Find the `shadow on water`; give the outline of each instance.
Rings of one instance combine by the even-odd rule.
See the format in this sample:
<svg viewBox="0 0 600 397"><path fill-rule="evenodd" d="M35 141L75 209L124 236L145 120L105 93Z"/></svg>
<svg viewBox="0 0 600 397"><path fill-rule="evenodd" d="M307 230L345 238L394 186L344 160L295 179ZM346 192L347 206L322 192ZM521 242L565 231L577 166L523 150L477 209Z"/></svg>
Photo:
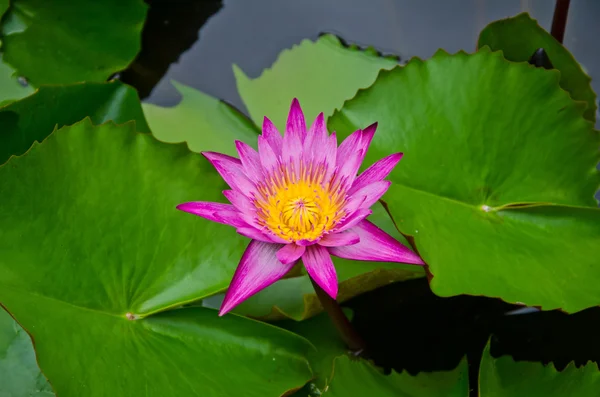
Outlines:
<svg viewBox="0 0 600 397"><path fill-rule="evenodd" d="M151 91L147 101L162 105L173 105L179 101L179 95L169 82L174 80L231 103L241 110L245 109L237 93L231 64L237 64L251 77L256 77L275 61L280 51L299 43L306 38L315 39L323 32L335 33L348 42L366 46L372 45L383 53L396 54L405 59L415 56L428 59L439 47L451 52L474 49L479 31L489 22L527 11L546 29L550 28L554 2L546 0L420 0L327 0L280 1L276 0L201 0L148 0L151 6L147 25L143 34L143 48L138 60L124 74L123 80L139 88L145 97ZM600 2L593 0L572 1L564 43L592 75L600 74L600 54L597 50L596 37L600 37L600 24L595 23L600 11ZM595 91L600 92L600 79L593 81Z"/></svg>
<svg viewBox="0 0 600 397"><path fill-rule="evenodd" d="M406 371L413 374L422 371L441 371L454 369L464 356L468 357L471 388L477 390L478 365L484 347L491 336L493 356L511 355L516 360L541 362L545 364L553 362L560 371L571 361L575 361L576 365L583 365L589 360L600 362L600 344L595 342L600 331L600 307L592 308L570 315L557 311L536 312L525 314L506 314L523 307L509 304L498 299L470 296L460 296L449 298L440 298L432 293L425 278L390 285L354 298L345 305L355 310L353 323L371 350L375 362L387 370Z"/></svg>
<svg viewBox="0 0 600 397"><path fill-rule="evenodd" d="M120 79L136 88L141 98L144 99L148 97L154 88L163 78L172 64L178 61L182 53L188 50L198 39L199 31L206 21L222 7L222 2L217 0L192 1L188 0L145 0L150 5L142 36L142 49L130 67L120 74Z"/></svg>
<svg viewBox="0 0 600 397"><path fill-rule="evenodd" d="M344 0L288 2L273 0L220 0L147 0L151 7L143 33L142 51L129 69L120 74L120 79L136 87L146 101L163 105L173 105L181 99L169 82L175 80L226 101L241 109L245 109L237 92L231 66L236 63L252 78L274 62L280 51L308 38L316 39L321 32L334 32L350 43L373 46L382 52L401 55L404 60L414 56L428 58L440 47L451 52L474 49L478 32L491 21L527 11L548 30L551 22L553 2L545 0L456 0L441 2L437 0ZM492 355L510 354L519 360L554 362L560 369L572 360L581 365L587 360L600 361L600 345L594 343L600 331L600 308L594 308L572 315L554 311L507 316L506 312L516 307L496 299L467 296L440 298L432 294L425 279L388 286L355 298L347 304L355 310L354 323L371 347L376 362L385 368L413 372L453 369L465 354L470 358L474 380L481 350L492 334ZM565 40L565 44L591 75L600 75L600 57L595 39L600 36L600 25L595 21L600 13L600 1L582 0L572 2ZM600 79L592 82L596 90L600 91Z"/></svg>

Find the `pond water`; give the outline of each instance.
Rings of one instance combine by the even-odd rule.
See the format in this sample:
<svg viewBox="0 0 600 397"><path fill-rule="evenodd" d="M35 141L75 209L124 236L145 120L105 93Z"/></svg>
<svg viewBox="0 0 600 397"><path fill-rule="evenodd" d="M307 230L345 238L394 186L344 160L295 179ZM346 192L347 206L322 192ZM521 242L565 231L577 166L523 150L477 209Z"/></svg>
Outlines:
<svg viewBox="0 0 600 397"><path fill-rule="evenodd" d="M323 32L334 33L350 43L373 46L383 53L398 55L405 61L414 56L428 58L440 47L450 52L474 50L479 31L489 22L527 11L546 29L550 28L555 2L547 0L327 0L282 1L278 0L226 0L222 2L207 0L149 0L151 7L145 30L143 51L131 68L121 74L123 80L137 87L146 101L166 106L174 105L181 99L169 81L174 80L225 100L245 112L235 85L231 64L237 64L249 77L256 77L276 60L279 52L307 38L315 39ZM468 296L445 299L434 297L425 279L387 286L354 299L347 304L355 309L355 324L376 352L376 362L388 368L413 371L452 369L465 354L475 363L490 334L494 334L495 348L493 354L513 354L516 358L557 363L559 367L574 359L581 363L589 359L600 360L600 345L591 346L594 330L600 329L600 308L594 308L569 316L559 312L534 313L507 317L506 312L516 307L494 299ZM600 92L600 54L597 43L600 32L600 0L572 0L564 42L592 77L599 76L593 83L596 92ZM389 303L378 306L382 300Z"/></svg>
<svg viewBox="0 0 600 397"><path fill-rule="evenodd" d="M334 33L350 43L374 47L384 53L399 55L404 61L414 56L428 58L440 47L452 53L462 49L469 52L474 50L479 31L492 21L528 11L544 28L550 29L555 2L548 0L419 0L307 0L299 1L253 0L200 1L195 0L153 1L145 35L152 37L142 54L147 59L142 70L156 78L167 57L174 61L159 82L147 78L143 83L147 92L152 83L156 83L147 101L162 105L173 105L179 101L179 95L169 82L175 80L227 101L241 110L245 110L235 86L232 64L236 64L251 77L255 77L275 61L279 52L296 44L307 38L316 39L323 32ZM600 76L600 54L596 40L600 35L600 24L595 23L600 13L600 2L596 0L573 0L571 4L564 43L592 76ZM600 93L600 78L592 82L595 90ZM174 57L178 50L183 52L179 58Z"/></svg>

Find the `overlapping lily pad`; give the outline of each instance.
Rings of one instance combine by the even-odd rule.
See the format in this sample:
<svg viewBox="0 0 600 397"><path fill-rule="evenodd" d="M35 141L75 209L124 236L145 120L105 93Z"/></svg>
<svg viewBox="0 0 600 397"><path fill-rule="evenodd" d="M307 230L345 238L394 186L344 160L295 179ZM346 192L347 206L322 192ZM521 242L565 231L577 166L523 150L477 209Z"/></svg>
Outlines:
<svg viewBox="0 0 600 397"><path fill-rule="evenodd" d="M142 0L82 0L74 2L69 0L53 0L50 8L46 0L11 0L9 9L3 19L1 29L4 60L24 76L35 86L43 84L64 84L88 81L103 81L116 72L125 69L138 53L141 43L140 37L146 14L147 7Z"/></svg>
<svg viewBox="0 0 600 397"><path fill-rule="evenodd" d="M5 105L11 102L22 98L34 92L32 87L27 85L25 86L18 81L14 74L14 70L0 59L0 106Z"/></svg>
<svg viewBox="0 0 600 397"><path fill-rule="evenodd" d="M288 50L284 50L271 68L264 70L260 77L250 79L239 67L233 66L239 93L256 125L262 125L263 116L267 116L283 131L289 105L293 98L298 98L308 119L312 121L321 111L327 117L343 105L344 100L351 98L358 89L371 86L380 70L392 68L398 64L397 58L383 57L371 48L362 50L355 46L345 47L336 36L328 34L322 36L316 41L305 40L300 44Z"/></svg>
<svg viewBox="0 0 600 397"><path fill-rule="evenodd" d="M86 117L90 117L94 124L100 124L110 120L116 123L124 123L131 120L136 121L136 130L143 132L149 132L139 101L136 91L132 88L117 81L106 83L87 83L64 86L45 86L38 89L33 95L0 108L0 164L4 163L11 155L20 155L27 151L35 140L39 142L46 138L55 128L76 123Z"/></svg>
<svg viewBox="0 0 600 397"><path fill-rule="evenodd" d="M562 308L569 313L600 304L600 268L596 265L600 252L600 215L594 195L600 181L596 168L599 158L600 135L582 115L584 109L559 87L559 73L505 60L501 54L482 49L474 55L438 53L428 61L413 61L405 67L382 73L373 87L360 92L329 120L329 127L345 136L358 127L378 120L380 126L366 159L374 160L394 150L406 153L401 163L390 176L393 185L384 197L401 232L413 236L420 254L428 264L433 277L431 287L436 294L446 296L462 294L485 295L549 309Z"/></svg>
<svg viewBox="0 0 600 397"><path fill-rule="evenodd" d="M172 143L186 142L193 152L212 151L223 153L237 157L234 141L241 140L255 147L259 130L252 122L234 108L225 103L194 89L173 81L173 84L182 96L181 102L173 107L163 107L151 104L143 104L144 114L152 128L153 136L162 141Z"/></svg>
<svg viewBox="0 0 600 397"><path fill-rule="evenodd" d="M367 362L354 360L347 356L337 357L334 363L334 376L322 396L338 397L364 396L369 395L385 397L409 396L414 397L469 397L468 366L465 358L455 370L445 372L421 373L413 376L405 372L401 373L393 373L386 376Z"/></svg>
<svg viewBox="0 0 600 397"><path fill-rule="evenodd" d="M0 17L2 17L4 13L8 10L9 6L9 0L0 0Z"/></svg>
<svg viewBox="0 0 600 397"><path fill-rule="evenodd" d="M41 374L36 361L35 354L29 335L18 325L6 311L0 307L0 396L21 397L50 397L55 395L43 374Z"/></svg>
<svg viewBox="0 0 600 397"><path fill-rule="evenodd" d="M134 124L92 126L89 119L55 132L40 144L36 143L25 155L12 158L0 168L0 272L0 301L34 338L39 364L59 396L149 395L279 395L302 386L312 377L305 355L312 348L305 339L268 325L231 315L220 319L214 310L195 307L149 315L203 297L226 286L247 240L228 233L229 227L199 220L175 210L177 203L194 199L215 199L224 186L202 156L189 152L185 146L160 143L150 135L135 132Z"/></svg>
<svg viewBox="0 0 600 397"><path fill-rule="evenodd" d="M483 29L479 38L478 47L489 46L493 51L502 50L506 59L517 62L528 61L535 51L540 48L544 48L553 66L561 72L560 83L561 87L569 92L574 99L587 102L588 107L583 114L588 120L595 121L596 117L596 96L591 87L591 79L585 72L570 52L549 33L545 30L533 19L526 12L515 17L493 22Z"/></svg>
<svg viewBox="0 0 600 397"><path fill-rule="evenodd" d="M289 330L308 339L313 345L316 348L310 352L308 356L314 376L310 384L306 385L306 389L314 389L322 392L330 382L333 374L333 365L336 358L348 354L348 350L337 331L327 313L322 313L312 318L302 322L291 320L281 321L276 325ZM352 317L352 310L346 309L343 311L350 320Z"/></svg>
<svg viewBox="0 0 600 397"><path fill-rule="evenodd" d="M302 391L297 393L297 397L326 395L347 397L372 395L376 396L447 397L467 397L469 388L467 362L464 358L454 370L445 372L425 373L420 373L415 376L405 373L394 372L387 376L369 362L349 355L348 351L326 313L302 322L286 321L277 324L307 338L317 348L308 355L315 377ZM347 311L347 315L351 318L351 312Z"/></svg>
<svg viewBox="0 0 600 397"><path fill-rule="evenodd" d="M589 397L596 397L600 388L600 371L597 363L589 363L582 367L576 367L573 362L561 371L557 371L553 364L544 365L533 362L515 362L509 355L494 359L490 354L489 344L484 352L479 371L479 392L481 397L526 397L535 396L560 397L566 396Z"/></svg>

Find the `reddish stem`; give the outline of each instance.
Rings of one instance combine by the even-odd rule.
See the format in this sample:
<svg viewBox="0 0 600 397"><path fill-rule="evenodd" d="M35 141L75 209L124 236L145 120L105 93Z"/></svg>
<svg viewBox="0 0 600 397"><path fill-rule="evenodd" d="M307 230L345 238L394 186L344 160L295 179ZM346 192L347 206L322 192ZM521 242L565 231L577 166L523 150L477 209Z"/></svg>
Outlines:
<svg viewBox="0 0 600 397"><path fill-rule="evenodd" d="M552 25L551 29L551 33L554 38L562 44L564 37L570 3L570 0L556 0L555 8L554 12Z"/></svg>
<svg viewBox="0 0 600 397"><path fill-rule="evenodd" d="M322 306L328 314L331 320L338 331L341 337L344 342L355 356L365 356L366 346L363 340L354 328L348 319L335 299L331 298L315 281L311 279L313 286Z"/></svg>

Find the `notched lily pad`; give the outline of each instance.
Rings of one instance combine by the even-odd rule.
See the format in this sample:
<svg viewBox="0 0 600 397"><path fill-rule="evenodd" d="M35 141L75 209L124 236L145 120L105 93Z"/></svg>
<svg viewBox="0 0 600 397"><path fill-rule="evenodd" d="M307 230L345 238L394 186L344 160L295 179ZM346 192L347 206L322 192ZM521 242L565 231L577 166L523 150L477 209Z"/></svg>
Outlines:
<svg viewBox="0 0 600 397"><path fill-rule="evenodd" d="M205 160L182 145L162 144L148 134L136 133L133 122L118 126L110 123L95 127L87 120L56 131L41 143L35 143L24 155L12 158L0 168L0 268L0 301L34 338L39 364L59 396L149 395L153 396L201 394L205 396L242 395L254 396L279 395L302 387L312 376L306 356L312 347L304 338L266 324L232 315L220 318L215 310L192 307L151 315L212 294L225 287L247 242L224 226L185 216L175 209L176 204L192 199L215 198L223 188L220 179Z"/></svg>
<svg viewBox="0 0 600 397"><path fill-rule="evenodd" d="M505 60L501 54L484 48L472 55L439 52L428 61L413 60L405 67L382 73L373 86L360 92L329 120L329 127L344 137L360 126L379 121L379 127L367 156L371 161L391 152L404 152L403 160L389 177L393 184L384 198L401 232L413 237L420 254L429 266L432 291L441 296L465 294L499 297L507 301L573 312L600 304L600 268L596 265L600 252L600 211L594 198L600 179L596 166L600 158L600 135L583 116L584 108L559 87L559 73Z"/></svg>
<svg viewBox="0 0 600 397"><path fill-rule="evenodd" d="M31 94L34 90L31 86L22 84L15 75L15 71L0 58L0 107L8 104L16 100L18 100Z"/></svg>
<svg viewBox="0 0 600 397"><path fill-rule="evenodd" d="M526 13L522 13L512 18L503 19L492 23L482 30L479 37L478 49L488 45L493 51L502 50L505 58L512 61L519 62L528 61L535 51L540 48L544 48L553 66L561 72L560 83L561 87L570 93L573 99L585 101L588 106L584 113L586 119L595 122L597 109L596 96L591 86L591 79L586 73L568 50Z"/></svg>
<svg viewBox="0 0 600 397"><path fill-rule="evenodd" d="M234 72L239 93L252 119L258 126L262 125L264 115L269 117L282 132L289 106L293 98L298 98L303 107L307 120L313 120L322 111L326 118L343 105L344 100L351 98L358 89L371 86L381 69L391 69L399 64L396 57L383 57L371 48L363 50L355 46L344 46L336 36L329 34L321 36L317 41L304 40L298 45L281 52L277 60L270 69L265 69L259 77L251 79L238 67L234 65Z"/></svg>
<svg viewBox="0 0 600 397"><path fill-rule="evenodd" d="M427 373L423 372L413 376L405 372L400 373L394 372L387 376L369 363L363 360L354 360L346 356L335 358L333 377L330 383L324 390L323 396L355 397L371 395L385 397L407 396L416 397L469 397L468 365L466 359L462 360L456 369L451 371Z"/></svg>
<svg viewBox="0 0 600 397"><path fill-rule="evenodd" d="M4 60L24 76L35 86L46 84L67 84L88 81L104 81L116 72L125 69L135 57L141 46L141 33L146 14L147 6L143 0L105 0L100 2L93 0L53 0L50 8L46 0L11 0L10 8L2 20L1 31Z"/></svg>
<svg viewBox="0 0 600 397"><path fill-rule="evenodd" d="M172 83L182 96L181 102L173 107L163 107L146 103L142 105L146 117L152 129L153 135L161 141L172 143L186 142L192 152L211 151L222 153L238 157L234 141L239 140L256 147L257 135L260 131L254 124L241 113L226 103L185 85L173 81Z"/></svg>
<svg viewBox="0 0 600 397"><path fill-rule="evenodd" d="M589 397L596 397L600 388L600 369L596 363L591 362L582 367L576 367L574 363L570 363L563 371L557 371L552 363L545 365L534 362L516 362L509 355L498 358L492 358L489 343L483 354L479 371L479 389L481 397L526 397L535 396L560 397L566 396Z"/></svg>
<svg viewBox="0 0 600 397"><path fill-rule="evenodd" d="M135 89L117 81L105 83L85 83L62 86L42 86L31 95L18 101L0 107L0 164L6 162L11 155L21 155L27 151L35 141L41 142L56 128L76 123L88 116L94 124L100 124L110 120L116 123L124 123L132 120L136 122L136 129L141 132L149 132Z"/></svg>

